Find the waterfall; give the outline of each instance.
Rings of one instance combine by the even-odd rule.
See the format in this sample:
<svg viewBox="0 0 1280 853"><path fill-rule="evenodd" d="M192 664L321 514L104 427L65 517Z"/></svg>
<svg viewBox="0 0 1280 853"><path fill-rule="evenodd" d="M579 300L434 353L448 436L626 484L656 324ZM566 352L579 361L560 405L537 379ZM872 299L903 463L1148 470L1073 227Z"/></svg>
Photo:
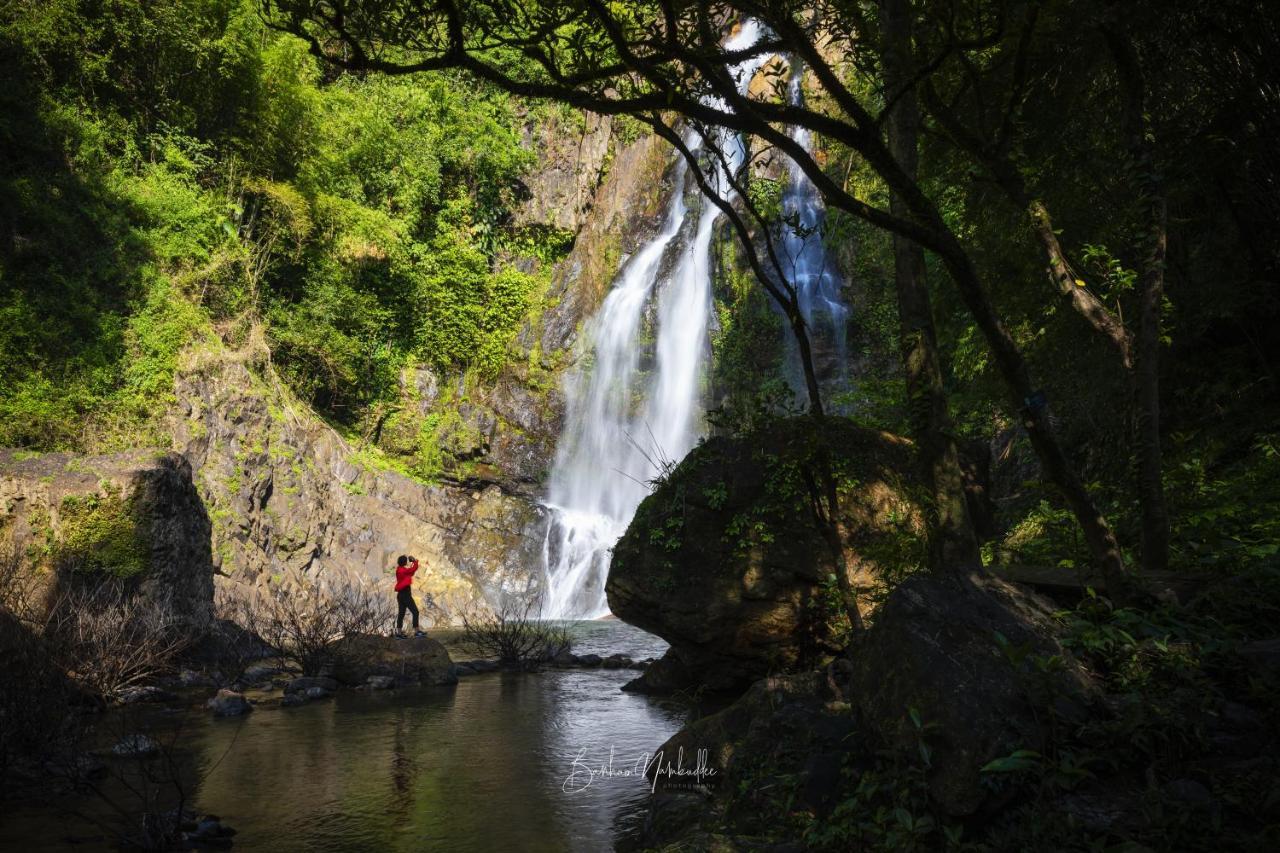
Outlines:
<svg viewBox="0 0 1280 853"><path fill-rule="evenodd" d="M585 335L591 355L566 383L566 425L559 442L544 502L549 512L541 557L545 581L542 613L545 618L595 618L609 613L604 588L613 545L621 537L653 480L667 462L682 459L703 433L703 378L709 355L707 331L711 315L711 249L718 209L701 196L691 208L685 204L690 175L682 157L675 166L674 186L661 230L626 262ZM653 304L654 361L650 371L640 370L646 310ZM730 50L744 49L757 41L762 30L749 20L725 45ZM726 134L716 141L736 169L746 154L737 138ZM760 56L731 69L743 92L765 59ZM693 151L704 148L698 133L688 132L683 141ZM724 187L722 170L715 169L711 179Z"/></svg>
<svg viewBox="0 0 1280 853"><path fill-rule="evenodd" d="M849 308L841 301L842 279L827 254L822 234L825 221L825 207L817 190L798 164L787 159L788 181L781 198L784 223L781 227L779 255L783 271L796 288L799 306L809 332L819 376L825 380L824 397L829 396L831 391L844 390L848 380L846 331ZM803 370L794 340L788 332L786 370L788 380L799 400L807 403ZM802 105L802 70L793 59L789 88L789 101L795 105ZM806 151L812 152L812 136L809 129L797 126L790 129L789 136Z"/></svg>

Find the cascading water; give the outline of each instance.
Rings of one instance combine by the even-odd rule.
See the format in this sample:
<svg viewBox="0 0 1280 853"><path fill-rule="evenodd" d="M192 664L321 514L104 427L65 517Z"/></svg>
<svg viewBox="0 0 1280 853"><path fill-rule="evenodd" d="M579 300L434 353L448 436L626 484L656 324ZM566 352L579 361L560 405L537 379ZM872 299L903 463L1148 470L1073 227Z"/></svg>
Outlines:
<svg viewBox="0 0 1280 853"><path fill-rule="evenodd" d="M809 331L820 376L827 380L828 390L836 390L847 383L847 353L846 334L848 308L841 300L842 278L827 255L822 233L825 222L825 208L816 187L795 161L788 160L788 182L783 194L780 258L784 273L796 288L799 306ZM788 333L787 377L797 396L805 401L805 384L797 347ZM788 88L790 102L798 106L802 103L802 70L794 63ZM792 139L807 152L812 152L812 133L806 128L795 126L788 132Z"/></svg>
<svg viewBox="0 0 1280 853"><path fill-rule="evenodd" d="M705 200L689 209L684 201L689 177L687 164L681 159L675 169L675 184L661 231L627 262L587 333L591 356L585 369L566 383L566 426L558 445L545 503L549 513L542 554L545 593L541 614L548 619L595 618L609 613L604 589L613 544L620 538L665 460L680 460L693 446L702 432L702 379L708 355L707 329L711 313L711 245L719 210ZM654 298L654 363L650 373L640 369L646 308ZM755 44L762 30L749 21L725 45L732 51ZM726 133L716 144L726 155L730 168L737 168L745 155L741 143ZM731 69L743 91L766 57L756 57ZM700 150L703 142L695 132L683 139L690 150ZM723 171L710 175L724 187Z"/></svg>

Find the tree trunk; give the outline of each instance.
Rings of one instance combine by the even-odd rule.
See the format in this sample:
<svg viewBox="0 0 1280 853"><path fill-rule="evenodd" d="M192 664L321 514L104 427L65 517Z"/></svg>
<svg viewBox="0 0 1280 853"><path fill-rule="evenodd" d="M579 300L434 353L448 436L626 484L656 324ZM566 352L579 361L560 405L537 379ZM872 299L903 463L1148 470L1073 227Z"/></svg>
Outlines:
<svg viewBox="0 0 1280 853"><path fill-rule="evenodd" d="M948 410L927 283L923 249L917 243L897 233L893 237L896 289L900 324L899 343L906 384L911 429L925 483L932 503L929 509L930 568L934 571L969 569L981 564L978 544L968 515L958 453ZM887 121L888 144L893 157L909 179L916 180L918 159L919 113L915 91L910 80L913 72L910 9L905 0L882 0L883 26L881 53L887 97L898 99ZM890 194L890 210L895 216L910 217L910 211L898 192Z"/></svg>
<svg viewBox="0 0 1280 853"><path fill-rule="evenodd" d="M1164 571L1168 566L1169 524L1163 489L1159 386L1160 316L1163 298L1167 229L1167 207L1162 182L1158 173L1145 113L1146 90L1139 59L1131 40L1109 29L1105 34L1114 56L1122 91L1124 119L1128 135L1134 181L1138 188L1145 218L1145 255L1140 276L1138 325L1134 379L1135 435L1138 487L1141 506L1142 564L1147 571Z"/></svg>
<svg viewBox="0 0 1280 853"><path fill-rule="evenodd" d="M1115 350L1126 373L1132 369L1131 336L1117 317L1094 296L1072 270L1054 230L1049 213L1042 201L1029 198L1024 190L1013 189L1009 194L1014 201L1026 209L1034 231L1044 250L1048 263L1048 274L1051 282L1072 308Z"/></svg>

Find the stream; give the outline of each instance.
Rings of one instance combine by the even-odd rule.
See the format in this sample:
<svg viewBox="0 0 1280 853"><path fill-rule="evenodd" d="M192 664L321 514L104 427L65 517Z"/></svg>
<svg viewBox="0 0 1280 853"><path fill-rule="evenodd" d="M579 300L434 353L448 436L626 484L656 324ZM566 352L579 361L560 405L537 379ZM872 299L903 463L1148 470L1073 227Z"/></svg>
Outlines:
<svg viewBox="0 0 1280 853"><path fill-rule="evenodd" d="M625 693L618 688L637 674L635 670L569 669L526 674L495 673L464 677L455 688L428 688L378 692L349 691L297 708L263 707L241 719L213 719L204 709L182 712L151 709L153 734L160 740L181 725L176 744L196 811L215 814L237 831L233 849L281 852L306 850L593 851L627 848L642 824L649 787L642 775L594 776L584 769L608 763L612 748L614 772L629 770L641 756L654 751L684 723L689 710L681 703ZM0 849L37 851L103 849L110 837L83 816L111 817L99 798L87 795L48 804L26 806L0 818ZM614 619L573 624L576 652L656 657L666 649L659 639ZM132 795L114 775L129 759L108 759L118 769L101 783L106 793L127 802Z"/></svg>

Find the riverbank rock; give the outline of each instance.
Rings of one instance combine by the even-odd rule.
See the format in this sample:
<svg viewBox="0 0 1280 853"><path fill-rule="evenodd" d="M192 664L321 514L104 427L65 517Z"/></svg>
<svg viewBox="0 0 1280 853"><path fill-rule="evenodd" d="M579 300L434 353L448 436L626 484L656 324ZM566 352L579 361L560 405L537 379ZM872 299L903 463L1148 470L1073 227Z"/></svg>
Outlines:
<svg viewBox="0 0 1280 853"><path fill-rule="evenodd" d="M336 691L340 685L334 678L321 676L302 676L290 680L283 690L286 695L297 693L305 693L312 690L319 690L329 693Z"/></svg>
<svg viewBox="0 0 1280 853"><path fill-rule="evenodd" d="M122 580L130 589L171 608L198 632L212 622L213 564L210 543L211 522L193 481L192 468L182 456L161 450L138 450L104 456L83 456L66 453L30 454L0 449L0 526L13 544L31 556L29 570L42 577L46 601L57 595L59 583L74 571Z"/></svg>
<svg viewBox="0 0 1280 853"><path fill-rule="evenodd" d="M837 649L847 621L834 603L834 557L812 515L806 476L820 447L828 448L838 472L847 531L846 554L856 585L865 589L910 560L921 546L921 513L913 497L911 446L906 440L833 417L818 437L807 419L782 420L748 436L714 438L695 449L643 503L615 550L606 589L611 610L623 620L663 637L672 647L632 688L653 692L686 688L737 691L762 675L811 667Z"/></svg>
<svg viewBox="0 0 1280 853"><path fill-rule="evenodd" d="M352 685L367 684L372 676L391 677L396 685L454 685L458 680L454 665L445 647L434 639L423 637L401 639L369 635L347 637L336 646L338 661L334 668L334 677L343 684Z"/></svg>
<svg viewBox="0 0 1280 853"><path fill-rule="evenodd" d="M337 681L331 677L315 676L303 676L292 679L285 685L282 705L289 706L294 706L329 697L338 689L339 685Z"/></svg>
<svg viewBox="0 0 1280 853"><path fill-rule="evenodd" d="M725 709L690 723L660 747L663 760L695 764L702 750L706 765L717 772L704 787L713 792L699 816L685 814L679 838L686 840L719 825L747 837L777 832L774 783L795 790L795 806L822 816L855 795L862 771L884 774L889 768L920 767L923 748L928 750L928 767L920 769L938 812L959 819L994 812L1020 794L1016 786L984 784L982 768L1019 750L1043 751L1054 724L1072 726L1107 713L1091 675L1058 643L1058 628L1046 600L985 574L914 575L892 590L867 632L852 644L847 655L816 671L763 678ZM687 785L662 793L661 780L655 810L669 800L687 803ZM664 827L656 826L650 843L675 841ZM1034 662L1055 657L1061 664L1043 672Z"/></svg>
<svg viewBox="0 0 1280 853"><path fill-rule="evenodd" d="M155 685L148 685L129 688L118 694L117 699L121 704L154 703L169 702L177 699L178 695Z"/></svg>
<svg viewBox="0 0 1280 853"><path fill-rule="evenodd" d="M220 689L214 697L206 704L216 717L228 717L239 716L249 713L253 710L253 706L242 694L226 689Z"/></svg>

